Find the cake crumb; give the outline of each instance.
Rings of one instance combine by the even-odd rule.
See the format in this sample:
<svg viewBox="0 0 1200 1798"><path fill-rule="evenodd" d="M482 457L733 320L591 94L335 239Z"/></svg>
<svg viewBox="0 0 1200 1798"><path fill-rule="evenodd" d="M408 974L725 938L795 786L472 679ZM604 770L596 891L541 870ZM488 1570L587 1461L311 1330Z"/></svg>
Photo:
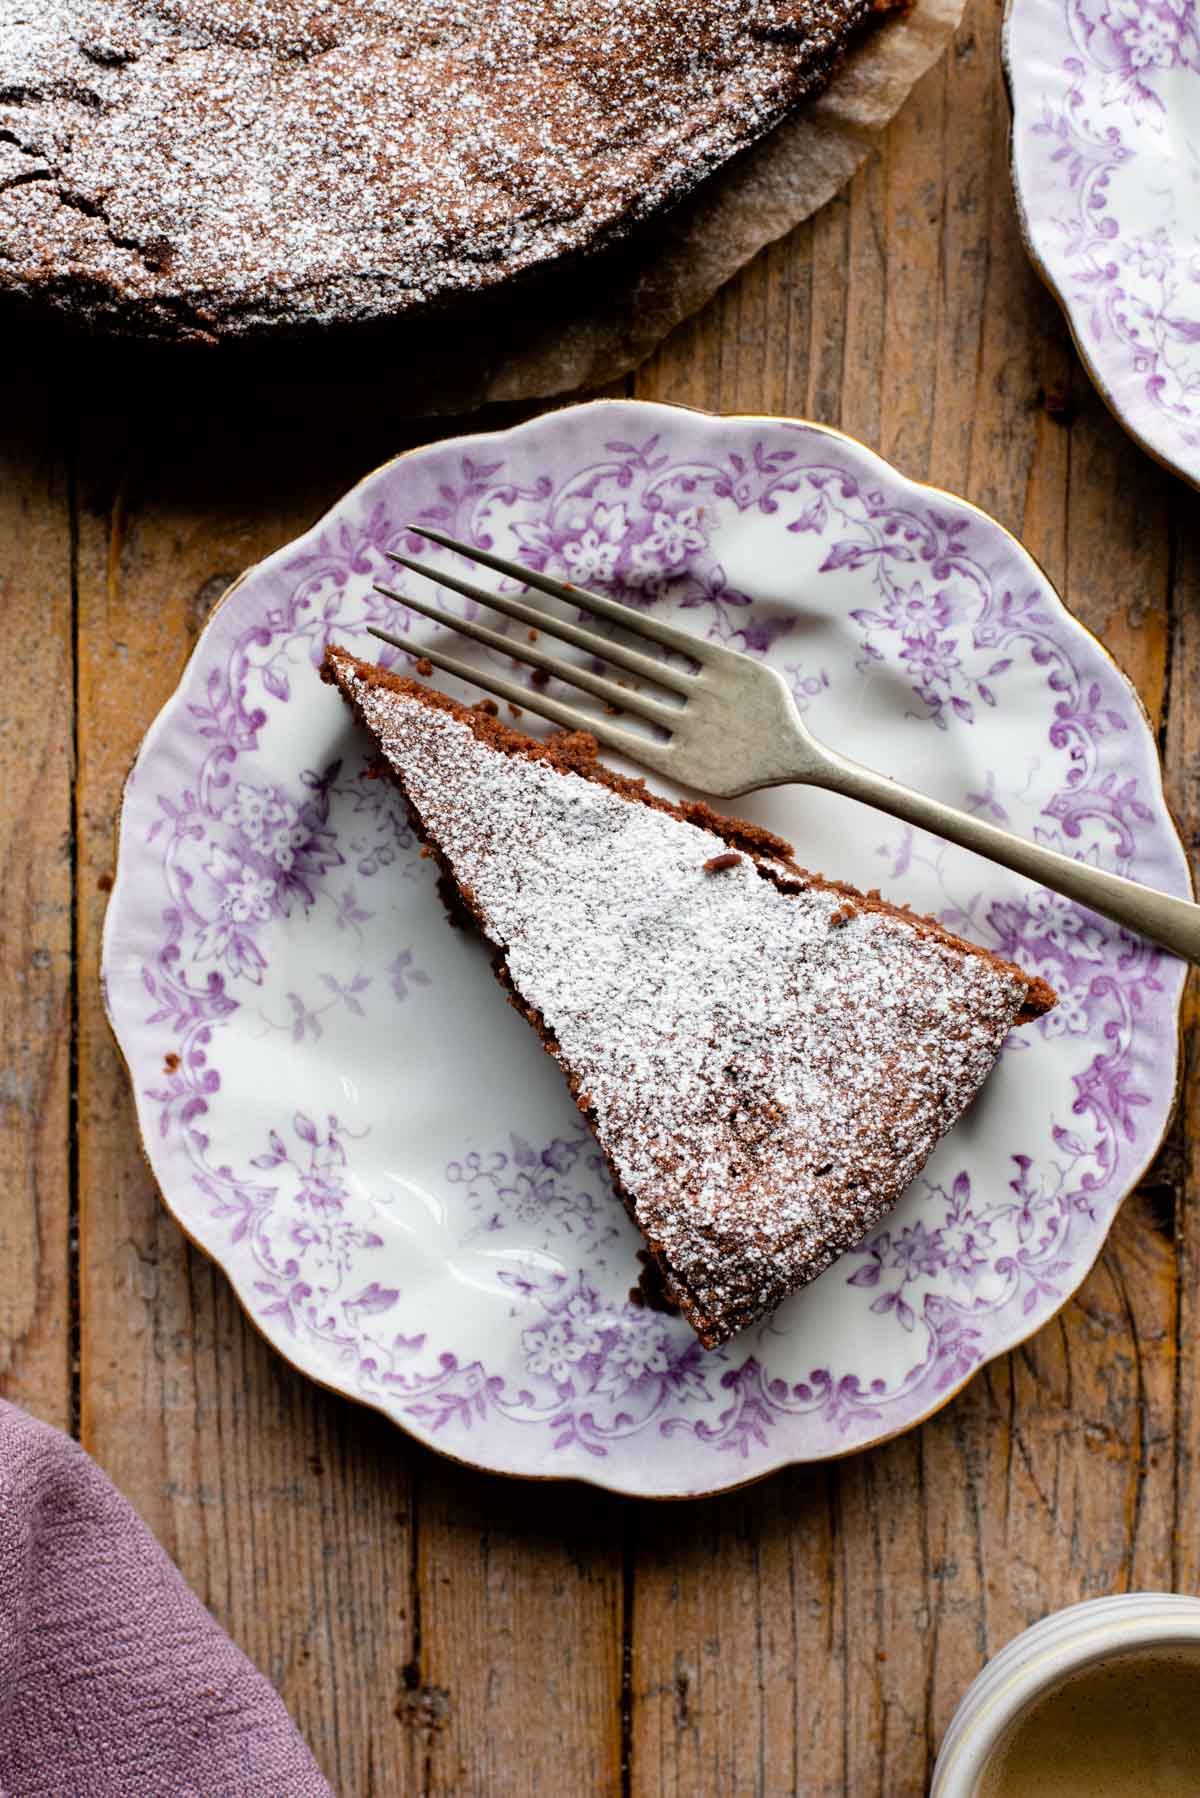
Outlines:
<svg viewBox="0 0 1200 1798"><path fill-rule="evenodd" d="M545 670L539 669L533 669L530 674L530 683L535 687L542 688L549 684L550 676Z"/></svg>
<svg viewBox="0 0 1200 1798"><path fill-rule="evenodd" d="M484 698L474 703L471 709L492 717L498 716L499 708L496 701L491 698Z"/></svg>
<svg viewBox="0 0 1200 1798"><path fill-rule="evenodd" d="M509 713L514 719L518 719L523 716L523 708L511 701L507 703L507 709Z"/></svg>
<svg viewBox="0 0 1200 1798"><path fill-rule="evenodd" d="M427 678L433 674L433 666L429 659L425 656L419 656L415 662L415 671L419 676Z"/></svg>
<svg viewBox="0 0 1200 1798"><path fill-rule="evenodd" d="M529 627L527 635L529 643L537 643L540 633L536 627Z"/></svg>
<svg viewBox="0 0 1200 1798"><path fill-rule="evenodd" d="M717 873L731 868L740 863L743 858L737 851L727 851L711 858L703 864L704 871L708 873Z"/></svg>
<svg viewBox="0 0 1200 1798"><path fill-rule="evenodd" d="M168 1073L175 1073L179 1068L181 1064L181 1058L177 1052L171 1051L166 1054L164 1058L164 1071Z"/></svg>
<svg viewBox="0 0 1200 1798"><path fill-rule="evenodd" d="M111 873L104 872L99 875L96 883L99 891L107 893L111 891L113 887L113 877Z"/></svg>

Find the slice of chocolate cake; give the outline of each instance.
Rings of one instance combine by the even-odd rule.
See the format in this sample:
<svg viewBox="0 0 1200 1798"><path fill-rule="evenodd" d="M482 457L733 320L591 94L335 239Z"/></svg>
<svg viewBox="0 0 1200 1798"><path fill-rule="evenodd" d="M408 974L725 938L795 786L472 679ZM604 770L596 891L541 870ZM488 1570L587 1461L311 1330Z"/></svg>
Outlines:
<svg viewBox="0 0 1200 1798"><path fill-rule="evenodd" d="M540 743L420 685L331 648L324 667L376 741L446 879L448 896L496 947L495 971L562 1068L605 1153L618 1192L646 1238L666 1291L707 1347L720 1343L818 1275L891 1207L983 1084L1012 1025L1041 1015L1055 1002L1049 986L926 919L801 870L779 838L697 804L672 805L598 764L594 739L574 734Z"/></svg>

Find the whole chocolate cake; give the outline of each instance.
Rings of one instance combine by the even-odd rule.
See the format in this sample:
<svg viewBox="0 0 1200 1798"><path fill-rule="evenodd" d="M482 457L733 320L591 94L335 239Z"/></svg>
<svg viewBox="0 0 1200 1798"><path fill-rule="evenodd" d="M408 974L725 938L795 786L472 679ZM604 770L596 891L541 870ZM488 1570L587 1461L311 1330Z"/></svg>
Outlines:
<svg viewBox="0 0 1200 1798"><path fill-rule="evenodd" d="M389 316L501 281L614 238L677 198L824 84L872 0L366 0L0 0L0 287L51 302L104 326L162 338L208 338Z"/></svg>
<svg viewBox="0 0 1200 1798"><path fill-rule="evenodd" d="M698 804L674 806L598 764L594 738L575 735L540 743L420 685L330 648L324 667L376 741L445 877L444 895L496 948L495 970L562 1069L605 1154L618 1192L646 1238L663 1290L709 1347L763 1316L862 1237L895 1202L987 1078L1011 1026L1043 1014L1056 1000L1048 984L921 917L799 868L779 838Z"/></svg>

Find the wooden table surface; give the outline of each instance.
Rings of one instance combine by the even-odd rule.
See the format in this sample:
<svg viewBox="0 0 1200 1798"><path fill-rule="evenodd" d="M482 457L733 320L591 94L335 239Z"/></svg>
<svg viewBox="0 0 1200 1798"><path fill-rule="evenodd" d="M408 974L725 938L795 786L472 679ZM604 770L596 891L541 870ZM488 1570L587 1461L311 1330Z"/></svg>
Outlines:
<svg viewBox="0 0 1200 1798"><path fill-rule="evenodd" d="M240 406L236 385L133 380L123 359L99 346L72 350L24 326L9 330L0 433L0 591L6 646L0 717L3 1063L0 1067L0 1375L6 1396L75 1432L140 1511L230 1634L278 1686L339 1794L674 1794L922 1794L955 1701L985 1657L1049 1608L1133 1586L1200 1590L1197 1496L1197 1009L1187 1015L1188 1082L1172 1133L1078 1296L1017 1354L995 1363L926 1426L878 1450L698 1504L650 1506L567 1485L502 1482L439 1459L374 1415L316 1389L280 1361L246 1324L223 1276L180 1237L139 1157L126 1079L101 1011L97 964L120 783L212 601L241 568L299 532L363 471L435 431L400 418L284 425L274 411ZM951 56L925 80L848 192L753 265L619 390L718 409L778 412L837 424L906 471L969 497L1017 533L1136 681L1161 740L1172 802L1192 851L1200 828L1200 503L1131 444L1094 394L1018 240L1008 176L996 0L974 0Z"/></svg>

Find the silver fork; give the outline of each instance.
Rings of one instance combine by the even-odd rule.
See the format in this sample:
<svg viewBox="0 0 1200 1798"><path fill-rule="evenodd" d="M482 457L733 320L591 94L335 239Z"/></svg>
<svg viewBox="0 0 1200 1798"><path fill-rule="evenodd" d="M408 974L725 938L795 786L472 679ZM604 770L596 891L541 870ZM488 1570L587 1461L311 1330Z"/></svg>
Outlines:
<svg viewBox="0 0 1200 1798"><path fill-rule="evenodd" d="M690 659L695 671L682 669L542 609L394 553L391 560L467 598L563 641L679 697L680 705L656 698L475 622L446 613L427 601L377 585L376 591L422 615L658 727L658 739L621 728L610 715L596 716L430 646L416 646L374 626L371 634L451 674L564 727L587 731L605 746L688 787L726 798L785 783L808 783L857 800L960 845L1089 907L1191 961L1200 961L1200 906L1070 858L903 786L825 747L808 732L781 677L768 666L600 595L458 541L435 529L413 525L410 532L601 619L611 620L631 634Z"/></svg>

